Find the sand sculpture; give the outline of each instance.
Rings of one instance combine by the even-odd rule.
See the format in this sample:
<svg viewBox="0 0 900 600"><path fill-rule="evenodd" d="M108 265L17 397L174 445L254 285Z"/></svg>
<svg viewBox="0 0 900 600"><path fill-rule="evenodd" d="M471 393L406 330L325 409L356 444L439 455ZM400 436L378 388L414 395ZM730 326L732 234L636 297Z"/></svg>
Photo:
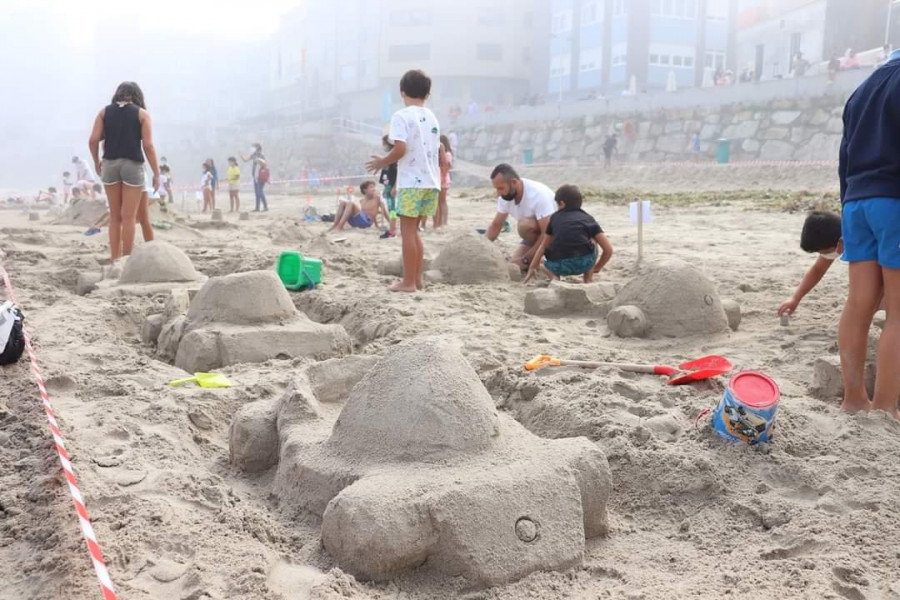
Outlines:
<svg viewBox="0 0 900 600"><path fill-rule="evenodd" d="M525 312L532 315L545 316L559 315L606 316L618 290L617 286L608 282L600 282L588 284L576 284L557 281L552 281L548 287L533 289L526 293L525 300Z"/></svg>
<svg viewBox="0 0 900 600"><path fill-rule="evenodd" d="M156 331L157 323L149 325L151 334L144 337L151 344L153 335L157 335L158 353L165 360L174 360L176 366L190 372L201 372L233 364L262 362L277 357L290 358L304 356L324 358L349 354L351 347L350 337L341 325L318 325L296 310L287 292L274 272L255 271L210 279L190 302L185 316L168 311L166 322ZM172 304L186 304L184 295L173 293Z"/></svg>
<svg viewBox="0 0 900 600"><path fill-rule="evenodd" d="M655 336L676 337L718 333L729 330L729 322L715 286L710 279L693 266L678 260L670 260L649 265L617 294L613 307L636 307L648 321L644 332ZM608 318L608 324L614 333L618 333L610 317L620 314L614 310Z"/></svg>
<svg viewBox="0 0 900 600"><path fill-rule="evenodd" d="M545 440L534 436L512 418L497 413L490 395L461 353L446 340L426 336L395 347L359 380L335 422L323 417L324 409L307 379L292 386L281 400L256 402L241 409L231 426L231 461L250 471L278 464L273 486L282 504L322 516L322 544L343 568L364 579L382 580L418 567L465 578L471 585L493 585L513 581L537 570L564 569L582 563L585 539L607 532L607 504L611 482L605 453L586 439ZM332 369L336 373L347 373L350 369Z"/></svg>
<svg viewBox="0 0 900 600"><path fill-rule="evenodd" d="M452 284L474 284L510 281L510 277L507 262L498 246L490 242L482 236L466 234L455 238L445 245L431 265L431 269L440 271L444 282Z"/></svg>
<svg viewBox="0 0 900 600"><path fill-rule="evenodd" d="M165 241L156 240L136 246L132 254L126 261L119 279L119 284L126 284L197 281L201 278L201 274L196 271L189 257L177 247Z"/></svg>

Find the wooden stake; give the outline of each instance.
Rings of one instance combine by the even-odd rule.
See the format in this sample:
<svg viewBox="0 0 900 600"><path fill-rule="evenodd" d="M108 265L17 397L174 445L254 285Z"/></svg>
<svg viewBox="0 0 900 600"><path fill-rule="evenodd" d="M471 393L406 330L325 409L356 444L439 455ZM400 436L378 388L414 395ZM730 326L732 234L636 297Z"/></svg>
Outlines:
<svg viewBox="0 0 900 600"><path fill-rule="evenodd" d="M637 215L638 237L638 255L637 262L640 263L643 259L643 201L638 197L636 200L637 204Z"/></svg>

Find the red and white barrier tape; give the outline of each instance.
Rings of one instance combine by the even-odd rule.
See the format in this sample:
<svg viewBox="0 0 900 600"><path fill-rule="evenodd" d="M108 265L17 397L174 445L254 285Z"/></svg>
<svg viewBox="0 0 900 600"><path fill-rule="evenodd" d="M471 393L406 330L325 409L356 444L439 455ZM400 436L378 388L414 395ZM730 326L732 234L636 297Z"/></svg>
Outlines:
<svg viewBox="0 0 900 600"><path fill-rule="evenodd" d="M23 328L26 349L31 363L32 373L39 389L42 402L60 461L67 480L71 496L78 516L81 529L84 536L95 571L105 600L118 600L106 566L81 493L72 467L71 460L66 450L64 440L51 405L47 391L40 372L36 358L27 329ZM13 289L8 274L4 268L0 265L0 275L7 290L10 300L15 301Z"/></svg>
<svg viewBox="0 0 900 600"><path fill-rule="evenodd" d="M269 181L266 185L277 185L299 183L314 183L318 185L336 181L341 181L365 179L371 176L368 175L363 174L361 175L335 176L311 178L288 179L274 180ZM199 191L203 189L199 186L174 186L172 191ZM246 182L242 182L240 187L249 187L253 184ZM220 187L220 191L227 191L224 187Z"/></svg>

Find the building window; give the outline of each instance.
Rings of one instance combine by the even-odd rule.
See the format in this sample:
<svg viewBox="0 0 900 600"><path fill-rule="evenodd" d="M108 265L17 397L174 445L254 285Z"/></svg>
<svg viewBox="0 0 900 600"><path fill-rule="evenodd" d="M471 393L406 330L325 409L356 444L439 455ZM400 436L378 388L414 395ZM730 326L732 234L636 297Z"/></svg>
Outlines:
<svg viewBox="0 0 900 600"><path fill-rule="evenodd" d="M478 24L484 26L501 26L506 24L506 14L498 10L481 10L478 14Z"/></svg>
<svg viewBox="0 0 900 600"><path fill-rule="evenodd" d="M567 55L559 55L551 58L550 73L550 77L564 77L570 75L571 59L571 55L565 54Z"/></svg>
<svg viewBox="0 0 900 600"><path fill-rule="evenodd" d="M730 5L729 0L707 0L707 19L712 20L728 21L729 16Z"/></svg>
<svg viewBox="0 0 900 600"><path fill-rule="evenodd" d="M503 47L499 44L479 43L477 46L476 56L478 60L489 61L501 61L503 56Z"/></svg>
<svg viewBox="0 0 900 600"><path fill-rule="evenodd" d="M571 30L572 26L572 15L571 11L564 11L562 12L554 13L552 17L551 29L552 33L557 34Z"/></svg>
<svg viewBox="0 0 900 600"><path fill-rule="evenodd" d="M704 67L713 69L714 71L725 70L726 57L724 52L712 51L706 51Z"/></svg>
<svg viewBox="0 0 900 600"><path fill-rule="evenodd" d="M424 10L399 10L390 12L390 25L399 27L412 26L417 26L430 25L431 21L431 11L426 9Z"/></svg>
<svg viewBox="0 0 900 600"><path fill-rule="evenodd" d="M353 80L356 76L356 68L352 65L342 65L340 68L340 79L343 81L348 81Z"/></svg>
<svg viewBox="0 0 900 600"><path fill-rule="evenodd" d="M685 19L691 20L696 19L698 5L696 0L651 0L651 15L658 17Z"/></svg>
<svg viewBox="0 0 900 600"><path fill-rule="evenodd" d="M791 47L791 54L792 60L797 54L801 52L802 38L802 33L798 32L792 34L790 43Z"/></svg>
<svg viewBox="0 0 900 600"><path fill-rule="evenodd" d="M683 64L683 66L689 68L693 68L694 64L694 58L692 57L684 57Z"/></svg>
<svg viewBox="0 0 900 600"><path fill-rule="evenodd" d="M612 56L612 66L621 66L626 64L627 60L627 56L624 54L620 54Z"/></svg>
<svg viewBox="0 0 900 600"><path fill-rule="evenodd" d="M430 44L406 44L404 45L393 45L389 47L389 60L392 62L403 62L428 60L430 57Z"/></svg>
<svg viewBox="0 0 900 600"><path fill-rule="evenodd" d="M657 54L650 54L649 57L649 64L652 65L658 65L659 63L659 55Z"/></svg>
<svg viewBox="0 0 900 600"><path fill-rule="evenodd" d="M675 55L677 56L671 56L671 61L673 66L678 66L678 67L682 66L683 62L683 57Z"/></svg>
<svg viewBox="0 0 900 600"><path fill-rule="evenodd" d="M598 48L594 48L585 50L580 53L579 60L579 71L584 72L599 70L602 68L602 49Z"/></svg>
<svg viewBox="0 0 900 600"><path fill-rule="evenodd" d="M625 0L610 0L614 2L613 9L613 16L617 17L626 16L626 5Z"/></svg>
<svg viewBox="0 0 900 600"><path fill-rule="evenodd" d="M584 4L582 8L582 16L581 20L582 26L586 26L596 24L603 21L603 8L601 3L599 0L595 0Z"/></svg>

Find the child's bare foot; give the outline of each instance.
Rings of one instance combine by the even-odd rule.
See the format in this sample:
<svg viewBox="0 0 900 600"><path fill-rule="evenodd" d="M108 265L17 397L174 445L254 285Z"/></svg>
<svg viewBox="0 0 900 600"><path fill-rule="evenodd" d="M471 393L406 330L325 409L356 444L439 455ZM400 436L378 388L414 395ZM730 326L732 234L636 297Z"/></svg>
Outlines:
<svg viewBox="0 0 900 600"><path fill-rule="evenodd" d="M401 281L393 284L389 287L390 292L395 292L414 293L418 291L418 287L415 285L411 285Z"/></svg>
<svg viewBox="0 0 900 600"><path fill-rule="evenodd" d="M841 410L850 414L854 414L860 412L868 412L871 408L871 404L868 398L864 396L859 398L851 398L846 395L840 407Z"/></svg>

